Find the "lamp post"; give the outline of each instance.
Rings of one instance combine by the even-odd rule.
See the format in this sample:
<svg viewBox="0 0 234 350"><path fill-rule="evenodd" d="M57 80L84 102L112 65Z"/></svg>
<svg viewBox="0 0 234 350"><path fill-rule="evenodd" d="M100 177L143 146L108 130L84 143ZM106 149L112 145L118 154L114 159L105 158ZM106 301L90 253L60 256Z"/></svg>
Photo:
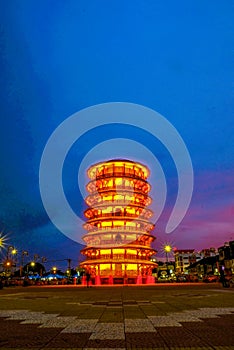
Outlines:
<svg viewBox="0 0 234 350"><path fill-rule="evenodd" d="M168 255L172 250L172 249L171 245L167 244L165 244L163 248L163 249L166 254L166 262L167 274L168 272Z"/></svg>
<svg viewBox="0 0 234 350"><path fill-rule="evenodd" d="M57 267L55 266L53 266L52 269L53 274L56 274L57 270Z"/></svg>
<svg viewBox="0 0 234 350"><path fill-rule="evenodd" d="M8 246L7 249L7 254L5 262L5 273L8 274L9 272L11 276L12 270L12 269L15 265L15 261L13 260L13 256L17 254L17 251L14 246Z"/></svg>
<svg viewBox="0 0 234 350"><path fill-rule="evenodd" d="M20 269L20 277L22 277L22 271L24 263L24 257L27 256L28 256L28 251L24 250L23 250L21 254Z"/></svg>
<svg viewBox="0 0 234 350"><path fill-rule="evenodd" d="M67 274L70 278L71 272L71 260L69 257L67 260L68 263Z"/></svg>
<svg viewBox="0 0 234 350"><path fill-rule="evenodd" d="M11 254L13 250L15 252L16 251L14 247L12 246L8 246L7 249L7 261L9 258L10 252L11 250Z"/></svg>

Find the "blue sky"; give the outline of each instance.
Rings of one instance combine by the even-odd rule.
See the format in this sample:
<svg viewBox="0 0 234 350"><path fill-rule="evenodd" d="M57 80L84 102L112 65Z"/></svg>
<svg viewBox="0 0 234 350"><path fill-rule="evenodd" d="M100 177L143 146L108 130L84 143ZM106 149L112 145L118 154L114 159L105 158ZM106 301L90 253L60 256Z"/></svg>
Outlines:
<svg viewBox="0 0 234 350"><path fill-rule="evenodd" d="M232 88L233 74L232 56L233 42L233 9L229 0L224 2L216 1L127 1L22 1L10 0L0 4L1 29L0 33L1 65L1 124L0 155L1 159L0 188L1 197L0 216L0 229L9 233L9 240L16 245L42 255L53 256L62 255L65 259L72 248L74 260L80 245L69 240L55 228L48 218L41 201L38 183L38 174L41 155L49 137L56 127L72 114L86 107L101 103L119 101L141 104L159 112L171 122L181 135L188 148L193 163L195 178L194 195L187 215L175 232L169 237L164 234L165 224L175 197L177 180L173 163L162 145L144 132L135 129L103 127L91 131L75 144L65 161L64 176L64 187L70 203L76 212L81 216L84 206L77 185L76 170L79 163L91 148L111 137L131 134L132 139L143 143L156 155L167 175L169 190L165 209L155 231L158 241L156 248L160 251L159 242L169 239L179 248L206 248L212 245L219 246L233 237L234 197L234 153L233 92Z"/></svg>

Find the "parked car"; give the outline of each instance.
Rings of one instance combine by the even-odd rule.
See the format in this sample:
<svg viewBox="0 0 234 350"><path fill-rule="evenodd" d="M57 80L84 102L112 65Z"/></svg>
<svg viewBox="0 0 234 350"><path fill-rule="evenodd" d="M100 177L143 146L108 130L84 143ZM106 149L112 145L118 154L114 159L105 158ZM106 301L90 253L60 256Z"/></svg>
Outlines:
<svg viewBox="0 0 234 350"><path fill-rule="evenodd" d="M218 282L220 277L217 275L205 275L203 278L203 282L210 283L214 282Z"/></svg>
<svg viewBox="0 0 234 350"><path fill-rule="evenodd" d="M165 275L167 276L162 276L158 277L157 282L160 283L169 283L176 282L176 278L175 276L171 276Z"/></svg>
<svg viewBox="0 0 234 350"><path fill-rule="evenodd" d="M178 275L177 278L177 282L187 282L187 280L185 276L183 275Z"/></svg>

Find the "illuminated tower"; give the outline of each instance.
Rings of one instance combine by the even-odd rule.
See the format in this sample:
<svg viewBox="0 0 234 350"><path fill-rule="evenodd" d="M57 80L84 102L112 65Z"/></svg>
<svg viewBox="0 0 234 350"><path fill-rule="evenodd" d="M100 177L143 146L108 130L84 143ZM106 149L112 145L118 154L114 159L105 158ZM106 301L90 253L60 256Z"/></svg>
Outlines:
<svg viewBox="0 0 234 350"><path fill-rule="evenodd" d="M85 212L86 219L88 219L84 227L88 232L82 237L87 246L81 251L87 258L81 265L92 274L96 284L134 283L136 284L153 282L152 269L158 265L149 259L156 251L150 247L155 238L151 233L154 226L150 221L152 215L152 211L146 207L151 203L151 199L148 194L150 190L150 186L147 180L149 173L149 169L144 165L127 160L112 160L106 162L95 164L88 169L88 177L91 179L87 186L87 190L89 194L85 200L89 207Z"/></svg>

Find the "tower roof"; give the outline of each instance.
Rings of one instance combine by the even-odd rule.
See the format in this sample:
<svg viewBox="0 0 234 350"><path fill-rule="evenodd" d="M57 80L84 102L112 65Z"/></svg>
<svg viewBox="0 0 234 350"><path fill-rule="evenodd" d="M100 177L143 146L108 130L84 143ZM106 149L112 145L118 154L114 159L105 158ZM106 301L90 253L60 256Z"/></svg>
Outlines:
<svg viewBox="0 0 234 350"><path fill-rule="evenodd" d="M93 178L96 173L97 170L103 167L109 167L107 166L112 165L119 166L124 165L130 168L136 167L144 172L146 178L147 177L150 175L150 171L148 167L138 162L135 162L131 160L116 158L118 159L114 159L97 163L91 166L87 171L90 178Z"/></svg>

